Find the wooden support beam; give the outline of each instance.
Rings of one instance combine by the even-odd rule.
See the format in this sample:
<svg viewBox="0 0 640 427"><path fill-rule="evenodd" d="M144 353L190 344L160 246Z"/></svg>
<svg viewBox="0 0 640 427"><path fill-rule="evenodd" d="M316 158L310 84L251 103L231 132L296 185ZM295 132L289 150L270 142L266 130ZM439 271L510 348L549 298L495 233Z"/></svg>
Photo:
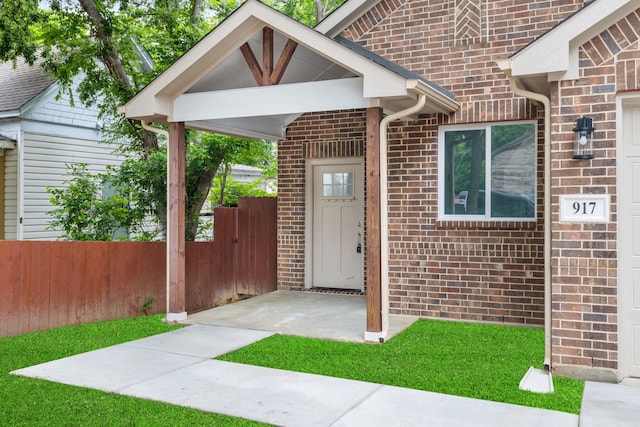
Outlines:
<svg viewBox="0 0 640 427"><path fill-rule="evenodd" d="M258 85L262 86L263 78L263 73L262 69L257 60L251 48L248 43L244 43L240 49Z"/></svg>
<svg viewBox="0 0 640 427"><path fill-rule="evenodd" d="M267 86L271 84L271 75L273 71L273 58L274 54L273 49L273 43L274 39L273 34L273 29L264 26L263 31L263 72L262 85Z"/></svg>
<svg viewBox="0 0 640 427"><path fill-rule="evenodd" d="M380 159L379 155L380 145L380 124L382 117L382 109L378 107L371 107L367 109L366 120L366 213L366 239L367 285L367 321L366 330L368 334L374 334L382 332L382 314L381 287L382 283L381 270L381 255L380 208Z"/></svg>
<svg viewBox="0 0 640 427"><path fill-rule="evenodd" d="M299 44L289 39L286 44L275 68L271 74L270 80L270 84L275 85L279 84L298 45Z"/></svg>
<svg viewBox="0 0 640 427"><path fill-rule="evenodd" d="M185 226L185 201L186 197L185 182L185 161L186 151L184 122L171 122L169 126L169 134L167 158L167 278L167 321L185 320L187 316L185 309Z"/></svg>
<svg viewBox="0 0 640 427"><path fill-rule="evenodd" d="M288 39L274 69L274 35L273 30L269 27L263 27L263 62L262 67L258 62L254 53L248 43L243 44L240 48L242 54L251 71L254 78L259 86L266 86L279 84L297 47L298 43Z"/></svg>

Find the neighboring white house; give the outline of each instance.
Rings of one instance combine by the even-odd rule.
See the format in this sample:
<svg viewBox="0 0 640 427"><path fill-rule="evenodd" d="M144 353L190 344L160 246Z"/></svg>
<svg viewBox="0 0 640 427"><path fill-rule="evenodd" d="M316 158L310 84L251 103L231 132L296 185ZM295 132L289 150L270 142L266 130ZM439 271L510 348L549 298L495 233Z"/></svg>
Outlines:
<svg viewBox="0 0 640 427"><path fill-rule="evenodd" d="M66 94L60 94L57 82L44 74L39 65L30 66L19 60L15 69L11 62L0 64L0 239L54 239L60 236L58 232L45 230L52 218L46 214L52 209L46 187L51 186L62 186L66 176L65 164L86 163L91 172L103 172L108 165L118 165L121 161L111 145L101 143L102 126L98 118L98 108L84 106L78 101L72 104Z"/></svg>

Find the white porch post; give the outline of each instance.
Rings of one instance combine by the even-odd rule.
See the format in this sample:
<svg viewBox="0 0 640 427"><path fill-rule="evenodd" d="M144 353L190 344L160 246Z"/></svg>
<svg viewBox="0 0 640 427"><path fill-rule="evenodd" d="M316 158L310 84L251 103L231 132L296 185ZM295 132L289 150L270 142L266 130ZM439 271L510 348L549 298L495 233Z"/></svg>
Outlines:
<svg viewBox="0 0 640 427"><path fill-rule="evenodd" d="M167 146L167 252L166 260L167 275L167 322L178 321L187 319L185 305L185 200L186 196L185 183L185 127L184 122L170 122L169 127L169 136Z"/></svg>

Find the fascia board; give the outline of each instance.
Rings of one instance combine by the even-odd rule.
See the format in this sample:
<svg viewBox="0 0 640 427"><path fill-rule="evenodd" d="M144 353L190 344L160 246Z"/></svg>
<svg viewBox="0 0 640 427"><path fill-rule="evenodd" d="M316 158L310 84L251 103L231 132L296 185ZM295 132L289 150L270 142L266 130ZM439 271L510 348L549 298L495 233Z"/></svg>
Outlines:
<svg viewBox="0 0 640 427"><path fill-rule="evenodd" d="M408 80L406 83L408 90L417 93L425 94L427 98L427 105L430 107L435 109L444 114L449 114L458 110L460 106L458 102L420 80Z"/></svg>
<svg viewBox="0 0 640 427"><path fill-rule="evenodd" d="M20 107L19 115L24 118L26 116L40 105L42 101L48 98L54 98L58 93L60 89L59 85L56 81L52 81L52 84L45 89L30 100ZM79 75L74 78L74 84L78 82L81 78Z"/></svg>
<svg viewBox="0 0 640 427"><path fill-rule="evenodd" d="M156 78L125 104L123 109L128 117L135 118L144 115L155 115L168 116L170 112L170 99L185 91L223 60L232 52L237 49L265 25L259 20L253 17L257 2L250 0L221 23L213 30ZM155 102L164 99L164 102ZM215 55L210 54L215 50ZM148 111L150 106L153 111Z"/></svg>
<svg viewBox="0 0 640 427"><path fill-rule="evenodd" d="M369 101L362 96L362 78L344 79L268 86L183 94L176 99L173 104L173 113L169 121L180 122L266 116L271 115L287 115L312 111L320 111L365 108L370 105Z"/></svg>
<svg viewBox="0 0 640 427"><path fill-rule="evenodd" d="M332 38L339 34L343 31L350 25L371 9L381 1L379 0L348 0L314 27L315 30Z"/></svg>
<svg viewBox="0 0 640 427"><path fill-rule="evenodd" d="M512 72L515 77L522 76L544 74L550 74L550 79L569 79L576 78L579 66L578 59L578 50L581 45L601 32L638 7L638 0L600 0L582 9L565 21L555 27L511 57ZM585 22L590 24L585 26Z"/></svg>
<svg viewBox="0 0 640 427"><path fill-rule="evenodd" d="M565 72L569 69L569 48L563 43L557 43L547 39L536 44L534 49L527 49L527 51L512 57L512 70L514 76L533 75L542 73Z"/></svg>

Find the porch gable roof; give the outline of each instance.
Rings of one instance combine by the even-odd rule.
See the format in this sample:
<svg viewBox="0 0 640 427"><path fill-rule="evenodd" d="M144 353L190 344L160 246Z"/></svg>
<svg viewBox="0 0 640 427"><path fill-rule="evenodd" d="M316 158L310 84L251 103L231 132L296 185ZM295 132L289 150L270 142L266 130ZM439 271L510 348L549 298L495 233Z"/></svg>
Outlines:
<svg viewBox="0 0 640 427"><path fill-rule="evenodd" d="M255 0L248 0L139 93L120 109L129 118L157 122L185 122L186 127L245 137L279 139L285 136L286 126L305 112L374 107L381 107L391 112L402 110L414 104L419 95L425 94L428 102L420 113L450 113L459 108L453 94L346 40L335 40ZM260 73L266 73L268 81L271 69L279 75L270 82L258 82Z"/></svg>

